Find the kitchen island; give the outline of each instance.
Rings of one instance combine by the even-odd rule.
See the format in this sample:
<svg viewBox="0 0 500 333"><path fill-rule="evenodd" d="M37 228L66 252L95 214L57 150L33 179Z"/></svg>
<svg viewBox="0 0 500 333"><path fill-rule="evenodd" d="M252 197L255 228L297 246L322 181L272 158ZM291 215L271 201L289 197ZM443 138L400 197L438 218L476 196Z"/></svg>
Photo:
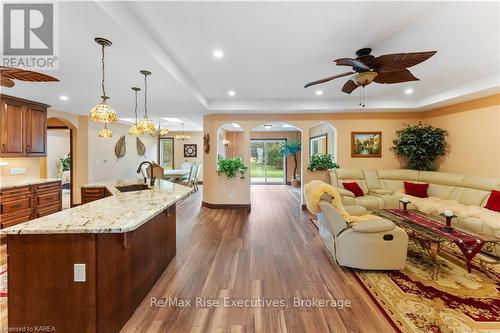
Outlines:
<svg viewBox="0 0 500 333"><path fill-rule="evenodd" d="M176 203L191 192L191 188L160 180L152 188L142 189L137 180L129 181L120 180L87 185L86 188L104 188L110 196L98 200L2 230L7 236L8 270L8 323L10 329L36 329L42 326L57 332L83 332L114 333L120 330L155 283L176 253ZM130 192L119 191L125 189Z"/></svg>

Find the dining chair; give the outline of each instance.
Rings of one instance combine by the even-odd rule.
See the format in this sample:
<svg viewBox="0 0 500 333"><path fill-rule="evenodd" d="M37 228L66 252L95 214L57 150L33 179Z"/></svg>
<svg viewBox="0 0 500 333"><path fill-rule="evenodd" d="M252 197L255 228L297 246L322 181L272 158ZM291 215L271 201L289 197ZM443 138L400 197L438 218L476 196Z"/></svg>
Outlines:
<svg viewBox="0 0 500 333"><path fill-rule="evenodd" d="M198 163L200 164L197 164L197 169L195 175L194 181L194 185L195 191L198 191L198 187L200 172L202 168L202 163Z"/></svg>

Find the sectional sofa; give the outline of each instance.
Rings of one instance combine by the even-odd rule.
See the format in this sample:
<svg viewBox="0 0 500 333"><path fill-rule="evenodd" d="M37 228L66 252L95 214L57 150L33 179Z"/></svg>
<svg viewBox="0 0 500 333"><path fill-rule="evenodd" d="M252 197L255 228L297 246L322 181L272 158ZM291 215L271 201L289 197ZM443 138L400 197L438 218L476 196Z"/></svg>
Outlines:
<svg viewBox="0 0 500 333"><path fill-rule="evenodd" d="M439 215L446 209L451 209L458 217L453 221L455 225L465 230L469 230L475 233L500 238L500 213L484 208L492 190L500 190L500 179L480 177L478 176L439 172L421 171L401 169L369 170L355 169L329 169L331 184L337 188L342 197L343 205L361 205L369 210L399 207L399 199L404 196L408 197L411 202L409 208L417 209L442 219ZM428 198L413 197L404 193L404 181L419 183L428 183ZM356 197L353 192L346 190L342 184L346 182L357 182L363 192L363 196ZM500 245L494 246L485 246L484 251L500 258Z"/></svg>

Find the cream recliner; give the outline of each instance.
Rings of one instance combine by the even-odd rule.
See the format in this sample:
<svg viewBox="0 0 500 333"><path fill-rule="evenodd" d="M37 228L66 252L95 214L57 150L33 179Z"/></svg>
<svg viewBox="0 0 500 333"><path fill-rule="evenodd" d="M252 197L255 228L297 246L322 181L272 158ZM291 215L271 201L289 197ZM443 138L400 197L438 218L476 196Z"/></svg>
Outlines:
<svg viewBox="0 0 500 333"><path fill-rule="evenodd" d="M331 203L331 201L321 200L319 206L321 211L318 215L319 223L319 231L320 237L336 261L342 266L360 269L375 270L400 270L405 267L407 252L408 237L406 233L392 222L388 220L384 219L351 223L347 223ZM361 216L367 212L358 209ZM352 215L354 209L349 209Z"/></svg>
<svg viewBox="0 0 500 333"><path fill-rule="evenodd" d="M354 205L360 205L370 210L378 209L399 208L399 199L404 196L409 197L412 203L409 207L435 216L439 220L443 219L438 215L445 209L451 209L458 217L452 222L459 227L477 234L500 238L500 213L489 210L484 207L492 190L500 190L500 179L442 172L422 171L398 169L363 170L361 169L329 169L331 185L335 186L342 197L342 202L345 206ZM429 183L428 198L416 198L404 194L404 181ZM355 197L353 193L343 188L343 182L351 182L356 181L362 189L365 195L361 197ZM483 249L484 252L500 257L500 244L495 247L486 245Z"/></svg>

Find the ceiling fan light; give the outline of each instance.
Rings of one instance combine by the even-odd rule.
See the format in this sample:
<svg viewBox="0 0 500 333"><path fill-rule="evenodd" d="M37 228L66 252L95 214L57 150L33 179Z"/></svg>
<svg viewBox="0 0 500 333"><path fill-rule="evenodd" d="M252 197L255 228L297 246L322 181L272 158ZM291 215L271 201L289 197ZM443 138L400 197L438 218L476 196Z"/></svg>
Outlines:
<svg viewBox="0 0 500 333"><path fill-rule="evenodd" d="M358 84L360 86L364 86L372 82L378 74L377 72L369 71L367 72L363 72L356 74L352 76L352 80Z"/></svg>

